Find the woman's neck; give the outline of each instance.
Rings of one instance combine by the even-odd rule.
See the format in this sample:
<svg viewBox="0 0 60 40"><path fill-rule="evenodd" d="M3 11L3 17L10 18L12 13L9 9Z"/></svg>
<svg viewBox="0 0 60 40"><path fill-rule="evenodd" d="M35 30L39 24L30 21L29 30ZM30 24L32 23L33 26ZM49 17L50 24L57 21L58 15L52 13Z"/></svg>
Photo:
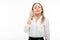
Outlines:
<svg viewBox="0 0 60 40"><path fill-rule="evenodd" d="M36 14L36 20L38 20L40 18L41 14Z"/></svg>

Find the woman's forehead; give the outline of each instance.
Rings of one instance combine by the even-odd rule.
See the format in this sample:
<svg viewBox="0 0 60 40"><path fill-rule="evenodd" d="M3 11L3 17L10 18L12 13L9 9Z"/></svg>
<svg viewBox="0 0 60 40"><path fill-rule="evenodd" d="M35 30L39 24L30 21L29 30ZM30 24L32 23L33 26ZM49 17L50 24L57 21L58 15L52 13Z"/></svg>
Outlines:
<svg viewBox="0 0 60 40"><path fill-rule="evenodd" d="M37 6L42 6L39 4L35 4L34 7Z"/></svg>

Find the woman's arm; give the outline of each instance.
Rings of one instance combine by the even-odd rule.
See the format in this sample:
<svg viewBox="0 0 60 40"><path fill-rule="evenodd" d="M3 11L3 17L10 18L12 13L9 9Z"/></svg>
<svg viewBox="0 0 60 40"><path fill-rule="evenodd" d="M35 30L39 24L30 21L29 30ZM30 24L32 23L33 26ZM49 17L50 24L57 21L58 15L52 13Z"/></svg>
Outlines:
<svg viewBox="0 0 60 40"><path fill-rule="evenodd" d="M30 26L31 22L31 18L29 17L26 22L25 24L24 31L25 33L29 33Z"/></svg>
<svg viewBox="0 0 60 40"><path fill-rule="evenodd" d="M29 24L26 23L24 28L24 32L27 33L29 33Z"/></svg>
<svg viewBox="0 0 60 40"><path fill-rule="evenodd" d="M49 25L49 21L50 20L46 19L45 24L45 40L50 40L50 34Z"/></svg>
<svg viewBox="0 0 60 40"><path fill-rule="evenodd" d="M32 11L30 11L29 16L26 23L25 24L25 28L24 29L25 33L29 32L31 22L33 18L34 14Z"/></svg>

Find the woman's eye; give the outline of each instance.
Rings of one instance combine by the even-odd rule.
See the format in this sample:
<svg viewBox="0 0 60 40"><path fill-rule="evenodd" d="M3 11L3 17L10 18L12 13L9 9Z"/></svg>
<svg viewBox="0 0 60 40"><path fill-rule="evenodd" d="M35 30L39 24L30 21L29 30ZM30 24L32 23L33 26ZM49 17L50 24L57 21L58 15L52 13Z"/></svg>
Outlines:
<svg viewBox="0 0 60 40"><path fill-rule="evenodd" d="M36 7L35 8L36 10Z"/></svg>
<svg viewBox="0 0 60 40"><path fill-rule="evenodd" d="M37 7L40 8L40 6Z"/></svg>
<svg viewBox="0 0 60 40"><path fill-rule="evenodd" d="M33 7L35 8L33 9L40 8L40 6L35 6L37 7Z"/></svg>

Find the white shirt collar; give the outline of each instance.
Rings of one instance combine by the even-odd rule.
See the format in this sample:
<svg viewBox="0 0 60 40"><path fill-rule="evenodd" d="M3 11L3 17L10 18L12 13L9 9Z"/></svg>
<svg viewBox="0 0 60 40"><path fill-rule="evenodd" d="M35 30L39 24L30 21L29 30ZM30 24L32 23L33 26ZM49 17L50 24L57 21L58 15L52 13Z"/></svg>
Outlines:
<svg viewBox="0 0 60 40"><path fill-rule="evenodd" d="M40 16L40 17L37 21L37 22L41 22L42 16ZM34 16L34 19L36 23L36 16Z"/></svg>

